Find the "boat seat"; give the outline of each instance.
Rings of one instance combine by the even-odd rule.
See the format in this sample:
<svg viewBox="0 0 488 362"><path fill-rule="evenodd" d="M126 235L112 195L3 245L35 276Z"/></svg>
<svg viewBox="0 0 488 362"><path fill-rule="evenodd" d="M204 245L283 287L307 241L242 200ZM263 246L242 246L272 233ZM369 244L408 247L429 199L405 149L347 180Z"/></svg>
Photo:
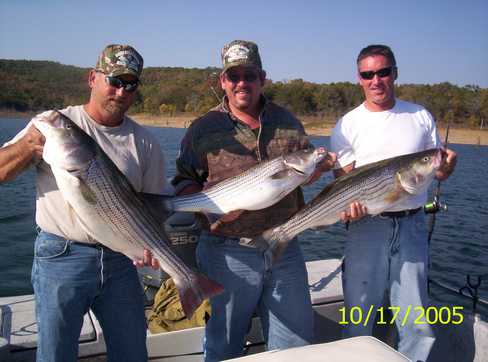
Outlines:
<svg viewBox="0 0 488 362"><path fill-rule="evenodd" d="M0 307L0 336L7 340L11 351L33 348L37 346L37 327L35 315L35 306L34 295L22 296L3 298ZM87 313L84 317L83 327L80 336L80 342L86 342L96 339L96 334L89 314Z"/></svg>
<svg viewBox="0 0 488 362"><path fill-rule="evenodd" d="M327 259L325 260L321 260L306 262L306 264L308 275L309 288L311 296L312 304L316 305L317 304L337 302L342 301L343 297L341 275L341 267L342 259Z"/></svg>
<svg viewBox="0 0 488 362"><path fill-rule="evenodd" d="M276 350L230 360L228 361L243 362L294 362L298 361L303 362L341 362L345 361L352 362L408 362L410 360L389 346L374 337L366 336L360 336L341 340L333 342L312 345L284 350Z"/></svg>
<svg viewBox="0 0 488 362"><path fill-rule="evenodd" d="M35 303L33 294L24 296L8 297L1 299L0 310L0 342L4 341L0 346L2 351L8 348L11 352L26 350L30 350L36 347L37 341L37 328L35 316ZM306 263L308 273L311 296L313 304L324 304L338 302L342 301L342 292L340 270L341 261L338 259L331 259L329 260L319 260ZM79 341L85 345L93 344L92 342L97 341L97 332L94 323L98 326L98 322L92 320L91 313L87 313L84 317L84 321ZM258 323L256 323L255 333L256 337L250 337L250 340L257 342L262 341L262 337ZM203 334L203 328L197 333L200 339ZM201 344L197 343L198 346L201 350ZM196 332L195 328L193 331L188 333Z"/></svg>

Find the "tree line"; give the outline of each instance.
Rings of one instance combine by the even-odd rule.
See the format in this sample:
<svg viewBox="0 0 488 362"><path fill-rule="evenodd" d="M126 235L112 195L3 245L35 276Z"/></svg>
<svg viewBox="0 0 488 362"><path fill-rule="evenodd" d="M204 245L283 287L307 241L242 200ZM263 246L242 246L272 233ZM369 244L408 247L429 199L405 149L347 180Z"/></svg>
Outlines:
<svg viewBox="0 0 488 362"><path fill-rule="evenodd" d="M0 110L7 111L33 112L85 103L88 99L87 76L89 69L66 65L50 61L0 60ZM149 67L144 69L141 79L141 85L137 90L135 102L131 109L131 113L149 113L159 115L173 115L187 113L193 115L203 114L218 103L223 94L218 83L219 68L208 67L204 69L173 67ZM362 102L363 98L361 89L358 85L346 82L319 84L297 79L288 81L277 81L267 80L264 88L265 96L300 116L311 116L326 120L333 121ZM445 122L449 121L459 126L478 127L488 118L488 89L472 85L461 87L445 82L433 85L425 84L403 84L396 87L396 93L399 98L423 105L431 112L438 121Z"/></svg>

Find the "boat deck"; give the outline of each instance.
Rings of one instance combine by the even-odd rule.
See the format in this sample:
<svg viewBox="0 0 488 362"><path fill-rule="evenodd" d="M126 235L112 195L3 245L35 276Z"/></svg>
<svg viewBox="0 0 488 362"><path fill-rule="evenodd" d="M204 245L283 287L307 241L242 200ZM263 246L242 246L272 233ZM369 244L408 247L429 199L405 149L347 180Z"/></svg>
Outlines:
<svg viewBox="0 0 488 362"><path fill-rule="evenodd" d="M343 305L341 274L341 261L336 259L307 262L310 292L315 314L315 333L319 344L285 351L275 351L257 354L264 351L264 343L258 318L254 318L246 342L246 355L253 355L241 359L245 361L294 361L307 362L322 361L325 354L328 361L406 361L404 357L391 348L395 337L395 329L388 325L375 328L375 337L379 338L382 342L372 337L363 337L341 340L342 331L339 322L341 317L339 310ZM35 304L33 295L0 298L0 362L34 362L37 337L37 327L35 319ZM437 339L428 362L488 362L488 323L476 315L466 313L462 325L434 325ZM170 362L201 362L203 358L202 343L205 328L197 327L178 331L154 334L148 331L147 344L151 361ZM102 331L96 317L90 312L85 315L84 323L80 337L79 356L81 361L100 362L105 361L105 345Z"/></svg>

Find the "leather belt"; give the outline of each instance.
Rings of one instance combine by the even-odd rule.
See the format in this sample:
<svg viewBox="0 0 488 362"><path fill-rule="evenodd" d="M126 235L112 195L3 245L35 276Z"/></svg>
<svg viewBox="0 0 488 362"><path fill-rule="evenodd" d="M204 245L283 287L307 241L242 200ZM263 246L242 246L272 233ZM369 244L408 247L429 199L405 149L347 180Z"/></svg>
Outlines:
<svg viewBox="0 0 488 362"><path fill-rule="evenodd" d="M378 214L383 217L397 218L401 218L407 216L413 215L420 211L422 208L423 207L418 207L420 208L406 210L390 212L385 212Z"/></svg>
<svg viewBox="0 0 488 362"><path fill-rule="evenodd" d="M107 247L100 243L87 243L83 242L71 241L71 243L77 245L77 246L81 246L93 248L107 248Z"/></svg>

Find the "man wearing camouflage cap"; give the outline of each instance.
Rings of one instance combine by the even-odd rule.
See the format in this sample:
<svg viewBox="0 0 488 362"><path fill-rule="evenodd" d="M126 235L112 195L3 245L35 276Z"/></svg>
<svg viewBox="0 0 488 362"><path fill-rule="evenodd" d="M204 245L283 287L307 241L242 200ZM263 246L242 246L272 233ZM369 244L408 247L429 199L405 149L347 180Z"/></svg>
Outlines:
<svg viewBox="0 0 488 362"><path fill-rule="evenodd" d="M64 362L77 360L78 340L85 313L91 308L103 328L109 361L131 361L138 362L147 360L146 335L143 294L133 262L123 255L108 249L86 235L58 189L51 169L42 159L44 138L30 121L26 128L0 149L0 182L11 180L30 166L35 166L37 174L37 190L36 221L40 230L35 245L32 279L36 301L36 315L39 333L37 355L37 361L49 361ZM91 90L89 102L84 105L70 106L60 111L92 137L125 175L137 191L160 194L166 193L167 189L164 159L158 142L151 133L124 114L133 102L143 66L143 59L135 49L126 45L109 45L103 50L94 69L89 72L88 83ZM52 122L56 117L55 111L48 111L35 116L34 120Z"/></svg>
<svg viewBox="0 0 488 362"><path fill-rule="evenodd" d="M284 222L304 204L301 188L297 188L275 205L259 211L232 212L216 220L202 220L203 229L197 248L197 259L200 269L211 278L224 286L224 293L210 299L212 314L206 326L204 346L205 362L218 361L242 355L244 339L255 311L260 315L268 349L285 348L311 343L313 339L313 315L308 287L307 274L302 254L297 239L292 240L281 258L274 264L270 266L260 250L240 245L268 229ZM177 176L172 180L178 194L189 194L243 172L261 162L301 149L311 147L301 124L292 114L264 97L263 90L266 74L263 69L257 45L253 42L236 40L223 47L221 55L223 69L220 75L220 83L225 95L221 103L206 114L192 123L182 141L180 155L177 160ZM331 154L329 159L317 169L316 175L332 167L335 156Z"/></svg>

